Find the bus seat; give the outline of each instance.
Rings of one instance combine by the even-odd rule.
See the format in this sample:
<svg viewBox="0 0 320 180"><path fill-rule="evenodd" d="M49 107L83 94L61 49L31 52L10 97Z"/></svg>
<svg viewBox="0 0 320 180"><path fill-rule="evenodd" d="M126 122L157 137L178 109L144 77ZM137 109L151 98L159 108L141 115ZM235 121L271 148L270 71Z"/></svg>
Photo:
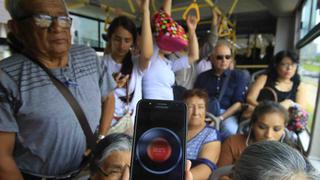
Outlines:
<svg viewBox="0 0 320 180"><path fill-rule="evenodd" d="M251 83L255 81L258 76L266 73L267 71L267 69L264 69L257 71L252 74L251 77Z"/></svg>
<svg viewBox="0 0 320 180"><path fill-rule="evenodd" d="M205 121L211 126L218 130L220 129L220 119L211 113L210 112L206 112L206 116Z"/></svg>

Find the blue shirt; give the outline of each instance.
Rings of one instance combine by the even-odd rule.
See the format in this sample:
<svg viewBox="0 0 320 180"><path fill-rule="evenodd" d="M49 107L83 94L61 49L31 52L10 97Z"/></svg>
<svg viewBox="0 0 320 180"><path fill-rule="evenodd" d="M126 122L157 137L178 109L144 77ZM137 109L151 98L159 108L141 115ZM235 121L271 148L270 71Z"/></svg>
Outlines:
<svg viewBox="0 0 320 180"><path fill-rule="evenodd" d="M210 97L214 97L218 98L221 89L224 81L225 81L228 74L230 74L230 78L227 86L223 96L221 99L220 104L221 108L226 110L227 109L235 103L238 102L244 102L247 88L250 79L248 77L243 71L239 70L227 70L223 72L220 76L215 75L213 69L204 72L199 75L196 80L194 87L197 88L201 89L206 90L209 96Z"/></svg>
<svg viewBox="0 0 320 180"><path fill-rule="evenodd" d="M207 126L202 130L195 136L187 142L187 151L186 158L189 159L193 160L197 159L198 156L203 146L204 145L208 143L216 141L220 141L220 136L219 131L218 131L214 128L210 126Z"/></svg>

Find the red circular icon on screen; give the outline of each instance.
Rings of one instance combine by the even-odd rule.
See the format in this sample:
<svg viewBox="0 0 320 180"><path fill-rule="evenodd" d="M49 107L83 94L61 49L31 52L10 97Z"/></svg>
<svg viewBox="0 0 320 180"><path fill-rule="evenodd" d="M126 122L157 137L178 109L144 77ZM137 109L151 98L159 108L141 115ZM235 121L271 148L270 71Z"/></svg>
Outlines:
<svg viewBox="0 0 320 180"><path fill-rule="evenodd" d="M155 139L151 141L147 148L147 153L150 159L155 162L163 162L167 160L171 155L172 151L172 149L169 143L166 139L162 138L155 138Z"/></svg>

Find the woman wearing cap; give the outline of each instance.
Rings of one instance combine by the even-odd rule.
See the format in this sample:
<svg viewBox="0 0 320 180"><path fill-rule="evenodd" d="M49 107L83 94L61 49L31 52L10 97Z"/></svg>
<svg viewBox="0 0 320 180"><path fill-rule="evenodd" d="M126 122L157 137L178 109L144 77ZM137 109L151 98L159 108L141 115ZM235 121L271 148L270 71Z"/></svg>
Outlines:
<svg viewBox="0 0 320 180"><path fill-rule="evenodd" d="M142 20L142 33L140 45L141 52L140 56L133 56L130 49L136 44L137 32L134 22L127 17L121 16L114 19L111 23L108 29L107 39L108 43L106 49L107 54L104 57L105 66L114 77L122 83L123 87L115 89L114 94L114 103L110 101L108 109L111 111L104 114L100 125L99 134L103 137L107 132L111 124L116 124L118 120L128 113L134 118L137 101L138 102L142 97L142 78L144 71L148 68L150 59L153 53L152 42L152 37L150 23L150 17L149 4L150 0L144 0L141 2ZM113 97L110 98L112 101Z"/></svg>
<svg viewBox="0 0 320 180"><path fill-rule="evenodd" d="M184 49L182 40L185 35L183 35L183 28L176 23L170 18L171 4L172 0L164 0L163 11L165 12L160 11L160 17L158 13L156 16L155 21L160 23L170 21L171 23L164 24L160 27L166 27L166 33L157 31L158 37L156 37L157 41L157 44L155 44L154 53L150 61L150 66L148 70L145 74L143 78L143 98L148 99L152 99L173 100L173 91L172 87L175 82L175 77L174 72L188 67L199 58L199 50L197 38L195 30L196 30L197 22L195 17L191 16L187 17L187 24L189 33L188 42L188 55L185 56L173 61L171 61L165 57L167 55L173 52ZM158 36L165 36L171 33L175 33L177 28L179 32L177 36L171 34L169 38L163 37ZM178 40L181 44L176 46ZM159 24L154 25L159 27ZM165 19L163 22L161 18Z"/></svg>

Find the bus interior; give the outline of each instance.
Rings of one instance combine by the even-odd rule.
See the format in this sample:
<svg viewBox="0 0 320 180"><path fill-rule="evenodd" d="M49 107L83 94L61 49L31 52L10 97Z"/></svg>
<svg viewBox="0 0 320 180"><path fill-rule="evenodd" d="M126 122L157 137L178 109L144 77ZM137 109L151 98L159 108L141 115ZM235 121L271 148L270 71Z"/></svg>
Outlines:
<svg viewBox="0 0 320 180"><path fill-rule="evenodd" d="M183 17L187 11L199 17L199 21L197 29L198 38L200 42L205 40L209 34L213 16L213 12L219 14L221 21L219 28L219 37L228 41L232 46L235 53L236 68L245 69L252 74L267 67L271 57L278 51L286 49L292 49L299 53L300 60L299 71L303 82L307 85L308 97L306 100L308 104L307 111L309 113L308 126L304 131L298 134L299 145L302 147L309 160L320 170L320 144L316 137L320 137L320 0L172 0L172 18L184 26L186 26ZM72 36L74 44L83 44L94 48L101 57L104 49L107 43L102 37L113 18L120 15L125 15L133 19L138 27L140 24L140 19L139 0L65 0L73 19ZM3 5L5 0L0 0L0 60L11 55L6 41L6 37L8 30L6 24L10 17ZM151 0L151 14L160 8L162 1L156 0Z"/></svg>

